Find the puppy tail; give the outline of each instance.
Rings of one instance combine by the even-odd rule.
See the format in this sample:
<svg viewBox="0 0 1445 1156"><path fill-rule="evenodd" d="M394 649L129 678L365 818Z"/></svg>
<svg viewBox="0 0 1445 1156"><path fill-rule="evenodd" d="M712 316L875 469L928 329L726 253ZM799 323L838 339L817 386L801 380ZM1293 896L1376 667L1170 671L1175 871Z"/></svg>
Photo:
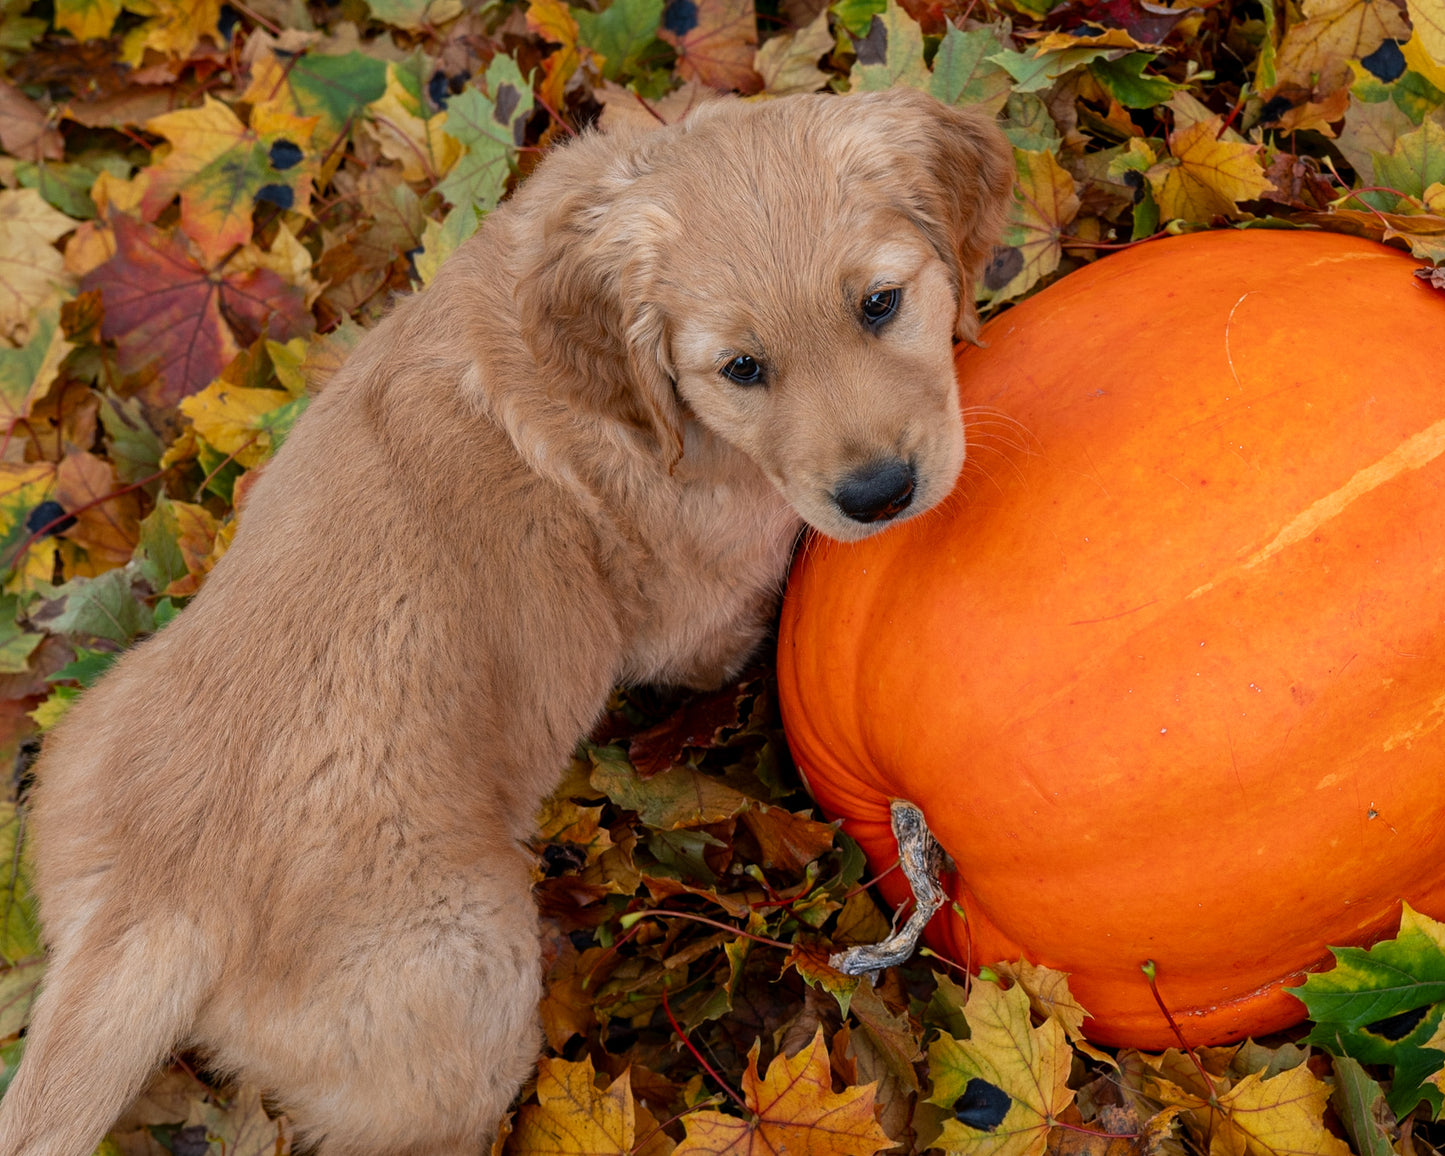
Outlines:
<svg viewBox="0 0 1445 1156"><path fill-rule="evenodd" d="M87 948L84 935L77 949L53 958L33 1010L23 1060L0 1105L0 1156L88 1156L160 1064L189 1033L205 987L203 960L174 929L134 926L104 951Z"/></svg>

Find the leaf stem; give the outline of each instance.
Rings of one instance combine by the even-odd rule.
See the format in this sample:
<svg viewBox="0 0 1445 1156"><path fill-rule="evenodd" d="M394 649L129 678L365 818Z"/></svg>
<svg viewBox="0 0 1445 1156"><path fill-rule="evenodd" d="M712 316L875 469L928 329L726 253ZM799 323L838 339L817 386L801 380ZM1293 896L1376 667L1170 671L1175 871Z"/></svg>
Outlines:
<svg viewBox="0 0 1445 1156"><path fill-rule="evenodd" d="M25 539L4 566L0 568L0 572L8 572L15 566L33 544L44 537L62 523L107 502L143 487L163 477L167 470L161 470L156 473L97 498L91 500L75 508L64 512L35 530Z"/></svg>
<svg viewBox="0 0 1445 1156"><path fill-rule="evenodd" d="M648 917L661 917L685 919L707 925L752 941L779 948L790 952L796 945L757 935L731 925L692 913L672 911L651 910L633 913L623 919L631 919L634 923Z"/></svg>
<svg viewBox="0 0 1445 1156"><path fill-rule="evenodd" d="M1204 1068L1195 1051L1186 1041L1179 1026L1164 1002L1158 990L1156 979L1157 967L1154 960L1150 959L1140 966L1152 995L1182 1051L1190 1059L1208 1090L1210 1103L1214 1102L1217 1092L1213 1080Z"/></svg>
<svg viewBox="0 0 1445 1156"><path fill-rule="evenodd" d="M743 1099L716 1071L700 1051L690 1040L671 1010L668 998L668 989L664 982L661 991L662 1006L666 1016L677 1035L704 1070L742 1110L750 1118L755 1115Z"/></svg>

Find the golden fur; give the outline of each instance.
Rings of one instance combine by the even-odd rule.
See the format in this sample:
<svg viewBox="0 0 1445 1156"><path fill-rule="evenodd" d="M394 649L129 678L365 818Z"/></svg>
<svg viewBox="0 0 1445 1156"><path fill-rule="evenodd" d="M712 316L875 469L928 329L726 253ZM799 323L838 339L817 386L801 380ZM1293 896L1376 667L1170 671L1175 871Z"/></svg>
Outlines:
<svg viewBox="0 0 1445 1156"><path fill-rule="evenodd" d="M987 118L904 92L706 104L679 127L582 138L554 153L421 292L371 332L257 481L232 548L178 621L129 652L47 740L32 807L36 879L52 959L18 1074L0 1108L0 1156L84 1156L173 1048L196 1048L217 1068L265 1088L325 1156L476 1154L535 1063L540 972L526 845L535 811L618 681L715 685L736 672L765 633L801 518L826 535L854 539L884 524L847 518L830 495L868 462L892 456L915 468L914 515L950 491L964 454L949 339L974 333L971 285L998 234L1011 178L1009 150ZM859 318L859 301L882 285L903 289L897 316L876 331ZM765 385L737 385L718 371L743 354L768 367Z"/></svg>

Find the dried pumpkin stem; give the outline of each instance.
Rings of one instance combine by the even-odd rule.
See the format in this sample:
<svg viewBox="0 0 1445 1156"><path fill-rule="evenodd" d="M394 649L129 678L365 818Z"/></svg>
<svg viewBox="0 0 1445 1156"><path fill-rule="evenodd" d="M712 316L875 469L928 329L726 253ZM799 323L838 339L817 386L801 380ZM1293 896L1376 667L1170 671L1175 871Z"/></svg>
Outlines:
<svg viewBox="0 0 1445 1156"><path fill-rule="evenodd" d="M921 809L907 800L893 800L890 809L892 831L898 846L901 866L911 887L915 901L914 910L901 930L880 943L856 946L830 956L828 965L845 974L860 975L903 963L913 954L923 929L947 899L938 878L943 862L943 850L931 834Z"/></svg>

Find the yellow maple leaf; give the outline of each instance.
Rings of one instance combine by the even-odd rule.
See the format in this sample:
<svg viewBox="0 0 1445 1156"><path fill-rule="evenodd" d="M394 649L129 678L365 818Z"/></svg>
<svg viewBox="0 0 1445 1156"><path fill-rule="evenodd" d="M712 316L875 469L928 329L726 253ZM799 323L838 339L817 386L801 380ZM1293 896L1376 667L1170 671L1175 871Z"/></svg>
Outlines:
<svg viewBox="0 0 1445 1156"><path fill-rule="evenodd" d="M544 1056L539 1065L537 1087L538 1104L527 1104L519 1109L508 1150L514 1156L624 1156L631 1153L638 1138L638 1107L631 1092L629 1072L625 1071L604 1090L596 1088L596 1074L589 1057L575 1063Z"/></svg>
<svg viewBox="0 0 1445 1156"><path fill-rule="evenodd" d="M1437 68L1445 68L1445 0L1407 0L1407 7L1414 32L1412 40L1420 45ZM1438 87L1439 82L1427 76Z"/></svg>
<svg viewBox="0 0 1445 1156"><path fill-rule="evenodd" d="M1163 219L1208 223L1214 216L1235 216L1238 201L1253 198L1276 187L1265 175L1260 159L1260 146L1218 139L1223 120L1216 116L1198 122L1174 133L1169 140L1171 156L1152 167L1146 173Z"/></svg>
<svg viewBox="0 0 1445 1156"><path fill-rule="evenodd" d="M247 245L232 256L226 267L228 274L235 276L257 269L266 269L275 273L288 283L302 290L306 295L306 306L310 307L323 290L323 286L312 276L314 263L310 254L283 221L278 226L276 235L269 249L264 251L253 245Z"/></svg>
<svg viewBox="0 0 1445 1156"><path fill-rule="evenodd" d="M74 282L53 242L77 227L77 222L53 209L35 189L0 190L0 341L17 346L25 344L33 332L36 313L42 306L54 300Z"/></svg>
<svg viewBox="0 0 1445 1156"><path fill-rule="evenodd" d="M1311 1073L1306 1065L1300 1064L1265 1080L1259 1073L1251 1073L1231 1086L1226 1076L1215 1077L1215 1093L1209 1100L1162 1079L1149 1082L1151 1094L1172 1106L1179 1108L1207 1142L1211 1156L1350 1156L1350 1147L1324 1127L1323 1117L1331 1089Z"/></svg>
<svg viewBox="0 0 1445 1156"><path fill-rule="evenodd" d="M437 180L451 169L464 150L461 144L443 131L447 118L446 112L430 115L422 104L402 83L395 65L388 63L386 85L382 96L368 104L369 127L383 154L401 165L403 178L410 181Z"/></svg>
<svg viewBox="0 0 1445 1156"><path fill-rule="evenodd" d="M1013 963L1003 962L994 965L993 970L1022 988L1036 1014L1058 1020L1072 1044L1081 1052L1102 1063L1115 1067L1114 1058L1088 1044L1081 1027L1090 1014L1070 991L1067 973L1032 963L1025 958Z"/></svg>
<svg viewBox="0 0 1445 1156"><path fill-rule="evenodd" d="M185 574L172 580L161 593L173 597L187 597L197 593L204 578L224 550L229 538L222 541L217 520L204 506L168 499L164 505L164 513L174 534L175 545L186 570Z"/></svg>
<svg viewBox="0 0 1445 1156"><path fill-rule="evenodd" d="M218 42L218 28L221 12L221 0L127 0L125 8L150 18L124 36L120 56L121 61L133 67L141 64L146 49L151 49L165 56L182 59L188 58L198 45L202 36Z"/></svg>
<svg viewBox="0 0 1445 1156"><path fill-rule="evenodd" d="M1303 11L1306 19L1288 28L1276 57L1276 74L1279 81L1290 80L1312 88L1317 80L1324 79L1330 89L1346 82L1349 74L1344 62L1361 59L1376 51L1386 39L1407 40L1410 30L1399 8L1386 0L1305 0Z"/></svg>
<svg viewBox="0 0 1445 1156"><path fill-rule="evenodd" d="M1074 1100L1067 1083L1073 1056L1062 1024L1052 1017L1036 1028L1031 1025L1029 998L1018 984L1004 991L998 984L976 979L964 1011L971 1035L965 1042L943 1035L929 1049L929 1065L934 1084L930 1102L953 1110L954 1118L946 1120L937 1145L951 1152L985 1156L1040 1156L1058 1117Z"/></svg>
<svg viewBox="0 0 1445 1156"><path fill-rule="evenodd" d="M1062 240L1066 226L1075 218L1080 206L1072 175L1060 165L1051 152L1015 150L1016 178L1016 196L1001 246L985 273L979 295L981 300L1002 301L1018 296L1058 267L1062 254Z"/></svg>
<svg viewBox="0 0 1445 1156"><path fill-rule="evenodd" d="M55 0L54 21L57 28L70 32L78 40L100 39L108 36L122 9L121 0Z"/></svg>
<svg viewBox="0 0 1445 1156"><path fill-rule="evenodd" d="M199 392L182 400L179 409L191 421L196 433L214 448L248 469L269 458L274 448L274 439L264 419L283 406L295 403L288 391L241 387L220 379Z"/></svg>
<svg viewBox="0 0 1445 1156"><path fill-rule="evenodd" d="M754 1118L745 1119L714 1111L699 1111L685 1118L687 1136L675 1151L675 1156L767 1156L785 1152L792 1156L869 1156L894 1144L876 1121L874 1110L875 1085L849 1088L834 1094L828 1054L820 1027L809 1044L792 1057L780 1055L770 1063L766 1076L760 1078L757 1065L759 1048L755 1042L742 1083L743 1099Z"/></svg>
<svg viewBox="0 0 1445 1156"><path fill-rule="evenodd" d="M542 61L544 77L537 90L544 102L554 109L562 109L566 85L591 50L582 48L578 43L580 28L564 0L531 0L526 13L527 28L546 41L559 46Z"/></svg>
<svg viewBox="0 0 1445 1156"><path fill-rule="evenodd" d="M66 339L59 318L59 307L52 306L35 316L35 329L28 342L17 351L0 346L0 430L12 435L17 424L30 416L33 407L48 393L58 374L60 364L74 347Z"/></svg>
<svg viewBox="0 0 1445 1156"><path fill-rule="evenodd" d="M210 262L216 262L233 249L251 240L252 216L257 193L268 186L283 187L290 195L289 208L303 210L309 198L313 164L307 154L316 119L297 117L275 108L257 113L255 127L246 126L227 105L207 95L201 108L169 112L145 122L146 130L165 137L172 147L150 167L140 206L145 218L152 221L176 194L181 198L181 226Z"/></svg>
<svg viewBox="0 0 1445 1156"><path fill-rule="evenodd" d="M56 466L49 462L20 463L0 462L0 538L3 542L4 556L11 570L5 589L9 592L33 589L37 581L52 581L54 576L56 541L48 537L30 544L23 555L11 561L11 553L30 536L26 523L33 510L52 495L56 477Z"/></svg>

